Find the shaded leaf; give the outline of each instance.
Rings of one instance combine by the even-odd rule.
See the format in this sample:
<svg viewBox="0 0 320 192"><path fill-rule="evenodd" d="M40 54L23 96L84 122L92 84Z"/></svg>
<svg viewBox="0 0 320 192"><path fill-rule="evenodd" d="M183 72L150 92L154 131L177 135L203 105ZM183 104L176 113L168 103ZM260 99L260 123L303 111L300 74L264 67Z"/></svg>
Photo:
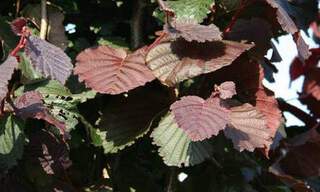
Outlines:
<svg viewBox="0 0 320 192"><path fill-rule="evenodd" d="M214 136L218 135L219 131L224 129L230 120L229 118L230 112L228 109L224 108L220 105L220 99L216 98L210 98L206 100L196 96L187 96L182 98L178 101L171 105L170 109L172 110L174 117L179 127L184 130L189 137L193 141L201 141L205 139L209 138L214 135Z"/></svg>
<svg viewBox="0 0 320 192"><path fill-rule="evenodd" d="M251 45L228 41L222 41L206 43L187 42L182 40L178 40L174 42L165 42L158 45L151 49L147 55L146 60L148 66L153 72L156 77L163 83L171 86L189 78L192 78L202 74L213 72L225 66L229 65L246 50L250 49L253 46Z"/></svg>
<svg viewBox="0 0 320 192"><path fill-rule="evenodd" d="M154 77L150 70L145 66L144 53L143 49L138 50L132 54L128 54L122 49L116 49L105 46L100 46L96 48L90 48L80 53L77 57L77 65L74 70L75 74L79 75L79 79L85 82L86 86L91 88L98 92L102 93L111 94L118 94L123 93L135 88L143 85L148 82L152 81Z"/></svg>
<svg viewBox="0 0 320 192"><path fill-rule="evenodd" d="M17 68L18 64L16 57L10 56L6 59L6 61L0 65L0 103L6 97L8 90L9 79L10 81L11 79L15 69Z"/></svg>
<svg viewBox="0 0 320 192"><path fill-rule="evenodd" d="M31 35L27 39L25 50L26 55L30 57L31 62L35 69L42 73L46 77L48 77L57 80L63 84L64 84L70 75L73 67L71 60L63 51L63 50L35 36Z"/></svg>
<svg viewBox="0 0 320 192"><path fill-rule="evenodd" d="M16 99L15 102L16 111L17 115L24 119L31 118L43 120L55 126L60 129L61 132L64 136L65 130L65 124L64 123L59 121L52 116L49 112L48 107L47 109L43 103L43 99L42 96L39 92L35 91L30 91L25 93L21 96Z"/></svg>
<svg viewBox="0 0 320 192"><path fill-rule="evenodd" d="M65 142L58 138L50 132L43 130L31 135L30 139L30 143L28 145L26 149L28 153L28 157L31 162L36 163L40 163L42 168L47 174L52 175L58 176L64 174L64 170L70 167L72 163L69 157L68 147Z"/></svg>
<svg viewBox="0 0 320 192"><path fill-rule="evenodd" d="M10 25L13 32L17 35L21 35L22 34L23 26L24 28L27 24L27 20L25 18L19 17L21 18L18 18L12 21Z"/></svg>
<svg viewBox="0 0 320 192"><path fill-rule="evenodd" d="M249 104L242 104L244 105L230 108L231 112L230 116L231 122L224 131L225 135L232 140L235 148L240 151L247 150L252 152L257 148L266 148L268 149L272 142L272 136L270 130L266 126L266 122L262 114L255 109L254 107Z"/></svg>
<svg viewBox="0 0 320 192"><path fill-rule="evenodd" d="M11 115L7 115L1 119L0 122L0 172L2 172L6 171L12 167L17 164L17 160L21 158L23 153L24 143L25 145L25 137L23 131L24 127L24 123L22 121Z"/></svg>
<svg viewBox="0 0 320 192"><path fill-rule="evenodd" d="M200 42L212 41L221 40L222 38L222 34L219 29L218 27L213 24L207 26L198 24L195 20L189 19L185 19L183 20L178 20L171 23L171 25L168 24L164 25L164 31L169 34L170 39L173 39L182 38L189 42L193 41Z"/></svg>
<svg viewBox="0 0 320 192"><path fill-rule="evenodd" d="M136 140L146 134L150 127L152 122L156 115L166 108L169 104L169 97L166 93L152 90L147 91L143 89L136 90L128 95L128 97L120 96L113 98L106 106L103 115L99 124L100 129L100 133L97 134L102 135L104 152L107 153L115 153L123 149L127 146L131 146Z"/></svg>
<svg viewBox="0 0 320 192"><path fill-rule="evenodd" d="M163 117L159 124L157 128L155 128L151 135L153 139L153 143L160 147L159 152L160 156L162 156L165 163L169 166L179 166L177 167L186 166L184 167L192 166L198 164L202 162L206 159L210 158L213 149L211 145L208 141L196 142L192 141L182 129L180 129L174 119L173 115L170 113Z"/></svg>
<svg viewBox="0 0 320 192"><path fill-rule="evenodd" d="M314 68L313 70L309 70L306 76L303 86L303 94L311 95L319 101L320 99L320 69L318 68Z"/></svg>
<svg viewBox="0 0 320 192"><path fill-rule="evenodd" d="M283 29L284 30L289 33L293 34L299 31L295 24L286 11L281 5L279 2L281 2L281 0L266 0L266 1L269 5L275 9L276 9L277 19L279 23Z"/></svg>
<svg viewBox="0 0 320 192"><path fill-rule="evenodd" d="M0 46L1 47L4 49L4 56L8 56L10 51L14 49L18 42L18 38L12 31L7 17L4 17L0 16L0 44L3 46ZM2 50L1 51L2 53Z"/></svg>

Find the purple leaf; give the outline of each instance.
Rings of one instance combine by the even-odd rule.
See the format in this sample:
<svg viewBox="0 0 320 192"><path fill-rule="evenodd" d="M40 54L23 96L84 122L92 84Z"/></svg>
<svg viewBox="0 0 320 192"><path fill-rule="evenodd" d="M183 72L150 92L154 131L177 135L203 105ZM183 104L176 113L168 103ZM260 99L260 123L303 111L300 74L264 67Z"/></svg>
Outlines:
<svg viewBox="0 0 320 192"><path fill-rule="evenodd" d="M8 81L11 79L15 69L17 68L18 64L17 60L15 57L11 56L9 56L4 63L0 65L0 103L6 97L8 90Z"/></svg>
<svg viewBox="0 0 320 192"><path fill-rule="evenodd" d="M27 41L25 49L26 54L29 56L34 67L46 77L48 77L57 80L63 84L64 84L72 72L73 66L69 57L65 54L63 50L50 43L35 36L31 35L31 36L27 37Z"/></svg>

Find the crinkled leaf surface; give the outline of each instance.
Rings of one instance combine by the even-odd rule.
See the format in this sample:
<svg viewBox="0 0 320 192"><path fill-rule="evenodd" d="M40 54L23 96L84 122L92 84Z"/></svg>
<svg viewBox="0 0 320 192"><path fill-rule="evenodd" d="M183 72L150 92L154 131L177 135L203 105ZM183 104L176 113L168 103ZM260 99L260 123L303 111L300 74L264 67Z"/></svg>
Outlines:
<svg viewBox="0 0 320 192"><path fill-rule="evenodd" d="M22 76L22 80L21 78L22 83L26 84L32 82L38 81L42 79L43 79L43 77L40 73L35 70L31 63L29 58L24 54L26 53L20 53L19 56L20 60L18 68L21 70Z"/></svg>
<svg viewBox="0 0 320 192"><path fill-rule="evenodd" d="M23 150L25 142L25 137L23 131L24 127L24 123L20 120L12 115L5 115L7 116L1 118L0 121L0 172L5 171L9 169L13 166L17 164L17 160L21 158L23 153Z"/></svg>
<svg viewBox="0 0 320 192"><path fill-rule="evenodd" d="M131 54L127 54L125 50L121 49L115 49L110 47L104 46L98 46L100 47L86 49L77 56L77 62L76 66L74 70L75 74L79 75L79 79L85 82L86 86L91 88L96 91L101 93L112 94L118 94L123 93L140 86L144 85L144 84L153 80L154 76L145 64L145 54L143 48Z"/></svg>
<svg viewBox="0 0 320 192"><path fill-rule="evenodd" d="M50 43L35 36L31 35L27 39L25 50L26 55L29 57L33 66L46 77L57 80L63 84L64 84L72 72L73 66L70 59L63 50Z"/></svg>
<svg viewBox="0 0 320 192"><path fill-rule="evenodd" d="M103 146L105 153L115 153L120 150L124 149L125 147L133 144L136 139L142 137L149 129L152 121L158 113L165 109L169 105L168 96L166 93L154 91L147 91L143 90L137 90L130 94L126 97L122 96L118 96L114 98L107 104L99 125L100 129L100 135L102 135L103 142Z"/></svg>
<svg viewBox="0 0 320 192"><path fill-rule="evenodd" d="M221 85L217 86L215 86L215 91L219 93L219 97L222 99L227 99L231 98L235 95L237 94L236 91L236 87L235 83L231 81L226 81L228 82L223 82Z"/></svg>
<svg viewBox="0 0 320 192"><path fill-rule="evenodd" d="M0 103L6 97L8 90L8 81L11 80L12 74L13 76L14 70L18 67L18 63L16 58L11 56L9 56L6 60L5 62L0 65Z"/></svg>
<svg viewBox="0 0 320 192"><path fill-rule="evenodd" d="M240 151L246 150L250 151L254 151L255 148L269 148L270 144L272 143L272 139L271 132L266 126L266 122L262 114L255 109L252 105L246 103L240 106L230 108L231 114L230 116L231 122L224 131L225 135L232 140L235 148Z"/></svg>
<svg viewBox="0 0 320 192"><path fill-rule="evenodd" d="M160 156L162 156L165 163L169 166L177 166L179 167L184 166L186 167L195 165L200 163L211 156L212 152L212 145L206 140L200 142L196 142L192 141L182 129L180 129L174 119L173 114L170 113L163 117L159 124L157 128L154 129L151 135L153 139L153 143L160 147L159 152Z"/></svg>
<svg viewBox="0 0 320 192"><path fill-rule="evenodd" d="M205 139L209 138L214 135L214 136L218 135L219 131L225 129L227 124L230 120L229 115L230 115L230 111L220 105L220 98L210 98L206 100L196 96L187 96L181 98L181 100L175 102L170 108L179 127L184 130L189 137L193 141L201 141Z"/></svg>
<svg viewBox="0 0 320 192"><path fill-rule="evenodd" d="M151 49L148 53L146 59L148 67L152 70L154 74L161 82L170 86L174 85L184 80L195 77L202 74L213 72L230 64L245 51L251 48L252 45L229 41L218 41L202 43L193 42L189 42L182 40L178 40L173 42L163 42Z"/></svg>
<svg viewBox="0 0 320 192"><path fill-rule="evenodd" d="M222 34L219 29L218 27L213 24L211 24L207 26L198 24L195 20L189 19L186 19L182 20L178 20L171 23L171 25L168 24L164 25L164 31L170 35L168 36L172 39L182 38L189 42L194 41L199 42L214 41L221 40L222 38Z"/></svg>

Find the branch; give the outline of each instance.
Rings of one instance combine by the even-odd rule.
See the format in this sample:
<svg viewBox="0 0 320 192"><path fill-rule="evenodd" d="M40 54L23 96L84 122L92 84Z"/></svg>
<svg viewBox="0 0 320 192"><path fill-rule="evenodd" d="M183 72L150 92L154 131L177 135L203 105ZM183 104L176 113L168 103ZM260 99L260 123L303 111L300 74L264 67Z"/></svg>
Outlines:
<svg viewBox="0 0 320 192"><path fill-rule="evenodd" d="M48 27L47 10L47 0L41 0L41 21L40 34L40 38L44 40L46 39L46 38Z"/></svg>
<svg viewBox="0 0 320 192"><path fill-rule="evenodd" d="M146 6L146 0L135 0L134 3L133 9L133 13L131 27L131 47L132 49L136 49L143 45L144 39L143 27L144 15L144 11L143 11Z"/></svg>
<svg viewBox="0 0 320 192"><path fill-rule="evenodd" d="M305 112L298 108L292 105L287 103L282 99L278 99L279 108L283 111L286 111L291 113L306 124L306 128L307 127L311 128L317 124L317 121L311 116Z"/></svg>

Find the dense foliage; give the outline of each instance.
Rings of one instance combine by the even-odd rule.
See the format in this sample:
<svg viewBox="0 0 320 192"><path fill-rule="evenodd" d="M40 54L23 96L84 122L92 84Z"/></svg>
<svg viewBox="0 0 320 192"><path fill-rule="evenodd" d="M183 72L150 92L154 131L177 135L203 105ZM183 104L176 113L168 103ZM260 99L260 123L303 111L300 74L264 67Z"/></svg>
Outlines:
<svg viewBox="0 0 320 192"><path fill-rule="evenodd" d="M0 191L8 192L63 191L106 192L110 191L131 192L193 192L197 191L206 192L313 192L320 191L320 137L319 133L320 105L320 48L310 49L301 35L302 31L313 30L314 40L318 42L320 36L317 0L129 0L5 0L0 2L0 124ZM304 75L304 84L298 99L309 108L310 113L306 113L297 107L275 98L273 92L264 87L262 80L274 81L273 75L277 70L273 63L282 60L271 40L285 34L291 34L299 52L290 67L291 82ZM286 126L283 112L291 113L304 122L305 126ZM270 60L266 56L269 49L273 53Z"/></svg>

